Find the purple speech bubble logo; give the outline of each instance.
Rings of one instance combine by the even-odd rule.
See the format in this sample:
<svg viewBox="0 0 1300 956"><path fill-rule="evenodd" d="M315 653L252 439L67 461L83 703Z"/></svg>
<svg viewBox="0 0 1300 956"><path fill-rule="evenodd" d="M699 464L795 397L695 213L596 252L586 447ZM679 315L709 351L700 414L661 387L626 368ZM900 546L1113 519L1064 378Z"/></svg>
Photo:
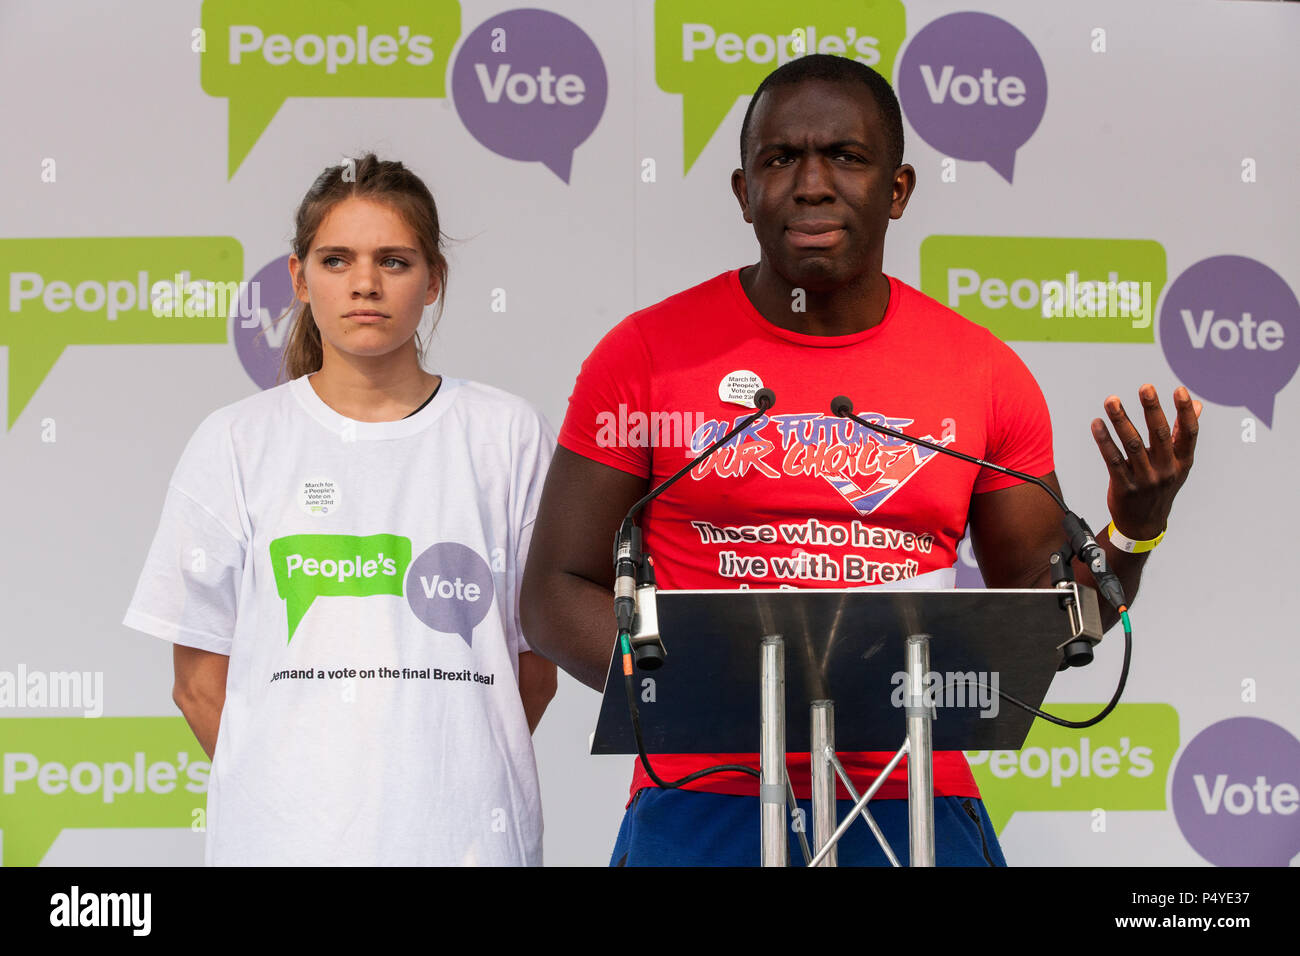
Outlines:
<svg viewBox="0 0 1300 956"><path fill-rule="evenodd" d="M454 105L464 125L479 142L499 155L515 160L540 161L568 184L574 151L595 129L603 113L607 95L607 78L602 58L588 35L570 20L539 8L507 11L483 23L464 40L453 67L451 89Z"/></svg>
<svg viewBox="0 0 1300 956"><path fill-rule="evenodd" d="M417 618L434 630L459 634L471 647L473 629L486 615L493 601L494 585L488 563L469 547L455 543L440 543L429 547L412 562L407 574L405 589L409 605Z"/></svg>
<svg viewBox="0 0 1300 956"><path fill-rule="evenodd" d="M1168 288L1160 310L1159 339L1170 368L1199 396L1222 405L1246 407L1271 428L1276 394L1291 380L1300 364L1300 305L1294 292L1276 272L1254 259L1225 254L1203 260L1186 269Z"/></svg>
<svg viewBox="0 0 1300 956"><path fill-rule="evenodd" d="M1283 727L1263 719L1246 717L1223 720L1201 731L1185 748L1174 772L1171 800L1176 819L1185 838L1203 858L1219 866L1286 866L1300 848L1300 741Z"/></svg>
<svg viewBox="0 0 1300 956"><path fill-rule="evenodd" d="M251 379L263 390L276 386L283 347L286 343L292 322L292 307L298 303L292 289L286 255L273 260L258 271L249 284L245 297L232 317L230 335L240 362ZM244 308L245 302L253 308Z"/></svg>
<svg viewBox="0 0 1300 956"><path fill-rule="evenodd" d="M900 62L897 85L900 101L913 128L932 148L957 159L984 161L1011 183L1016 151L1032 136L1042 119L1047 99L1047 80L1041 59L1025 35L1005 20L983 13L964 12L941 17L923 28L910 42Z"/></svg>

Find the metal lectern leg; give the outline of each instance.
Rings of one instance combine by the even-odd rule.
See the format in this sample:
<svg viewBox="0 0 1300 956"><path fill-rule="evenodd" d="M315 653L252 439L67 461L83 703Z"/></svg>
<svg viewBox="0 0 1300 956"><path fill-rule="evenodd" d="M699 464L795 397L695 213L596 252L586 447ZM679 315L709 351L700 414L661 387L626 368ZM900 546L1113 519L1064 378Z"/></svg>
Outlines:
<svg viewBox="0 0 1300 956"><path fill-rule="evenodd" d="M764 636L762 644L761 687L760 809L761 815L761 862L763 866L788 866L788 839L786 835L786 788L784 654L783 639L778 635Z"/></svg>
<svg viewBox="0 0 1300 956"><path fill-rule="evenodd" d="M811 768L814 852L819 851L829 843L836 825L835 771L829 755L834 755L834 706L831 700L818 700L811 703ZM833 845L818 866L837 867L836 849Z"/></svg>
<svg viewBox="0 0 1300 956"><path fill-rule="evenodd" d="M926 677L929 671L928 634L908 636L906 648L906 714L908 749L908 797L910 866L935 867L932 746L932 728L933 712L925 691Z"/></svg>

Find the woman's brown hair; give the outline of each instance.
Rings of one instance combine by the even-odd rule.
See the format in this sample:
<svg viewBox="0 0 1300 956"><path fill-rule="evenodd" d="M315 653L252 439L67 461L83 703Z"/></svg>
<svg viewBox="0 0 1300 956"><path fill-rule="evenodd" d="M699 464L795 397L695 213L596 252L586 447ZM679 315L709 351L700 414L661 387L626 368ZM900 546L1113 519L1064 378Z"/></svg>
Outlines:
<svg viewBox="0 0 1300 956"><path fill-rule="evenodd" d="M387 204L399 213L415 234L430 270L439 280L438 313L440 318L448 277L448 269L436 206L429 190L420 178L398 161L381 161L372 153L337 166L329 167L314 181L295 213L296 232L292 242L293 252L304 265L320 225L335 205L349 198L362 198ZM309 303L298 302L293 320L293 324L282 352L279 380L292 379L320 370L323 359L321 337ZM417 344L423 356L417 333Z"/></svg>

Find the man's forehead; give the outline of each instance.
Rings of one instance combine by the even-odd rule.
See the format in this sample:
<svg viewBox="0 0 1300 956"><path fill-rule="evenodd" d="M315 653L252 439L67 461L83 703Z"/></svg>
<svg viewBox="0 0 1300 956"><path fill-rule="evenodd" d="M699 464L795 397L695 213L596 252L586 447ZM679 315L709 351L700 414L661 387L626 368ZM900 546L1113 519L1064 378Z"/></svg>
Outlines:
<svg viewBox="0 0 1300 956"><path fill-rule="evenodd" d="M809 80L796 85L776 87L765 91L755 109L751 125L751 142L757 149L775 143L825 146L852 140L868 142L885 138L880 111L868 89L863 84L815 80Z"/></svg>

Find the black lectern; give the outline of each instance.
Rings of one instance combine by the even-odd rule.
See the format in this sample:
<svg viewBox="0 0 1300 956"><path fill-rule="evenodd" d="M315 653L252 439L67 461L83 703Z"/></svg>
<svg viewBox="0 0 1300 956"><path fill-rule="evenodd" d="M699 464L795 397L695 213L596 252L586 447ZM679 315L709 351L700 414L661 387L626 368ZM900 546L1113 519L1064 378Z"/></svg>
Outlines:
<svg viewBox="0 0 1300 956"><path fill-rule="evenodd" d="M785 753L811 753L816 865L835 865L834 844L858 815L864 816L891 862L898 861L865 807L905 754L909 757L909 835L912 866L934 866L932 750L1020 749L1029 732L1033 715L1000 699L999 691L1039 708L1062 659L1062 647L1083 637L1096 641L1102 633L1096 593L1091 588L1070 584L1067 588L1015 590L921 590L849 589L660 591L656 597L659 629L669 656L653 675L656 700L640 709L643 738L648 754L759 752L764 865L787 865ZM619 655L612 656L591 753L636 754ZM859 796L835 755L837 751L897 751L867 792ZM834 780L837 774L855 802L854 812L843 822L835 820ZM809 712L810 722L786 726L786 712ZM1073 606L1062 609L1063 590L1073 592Z"/></svg>

